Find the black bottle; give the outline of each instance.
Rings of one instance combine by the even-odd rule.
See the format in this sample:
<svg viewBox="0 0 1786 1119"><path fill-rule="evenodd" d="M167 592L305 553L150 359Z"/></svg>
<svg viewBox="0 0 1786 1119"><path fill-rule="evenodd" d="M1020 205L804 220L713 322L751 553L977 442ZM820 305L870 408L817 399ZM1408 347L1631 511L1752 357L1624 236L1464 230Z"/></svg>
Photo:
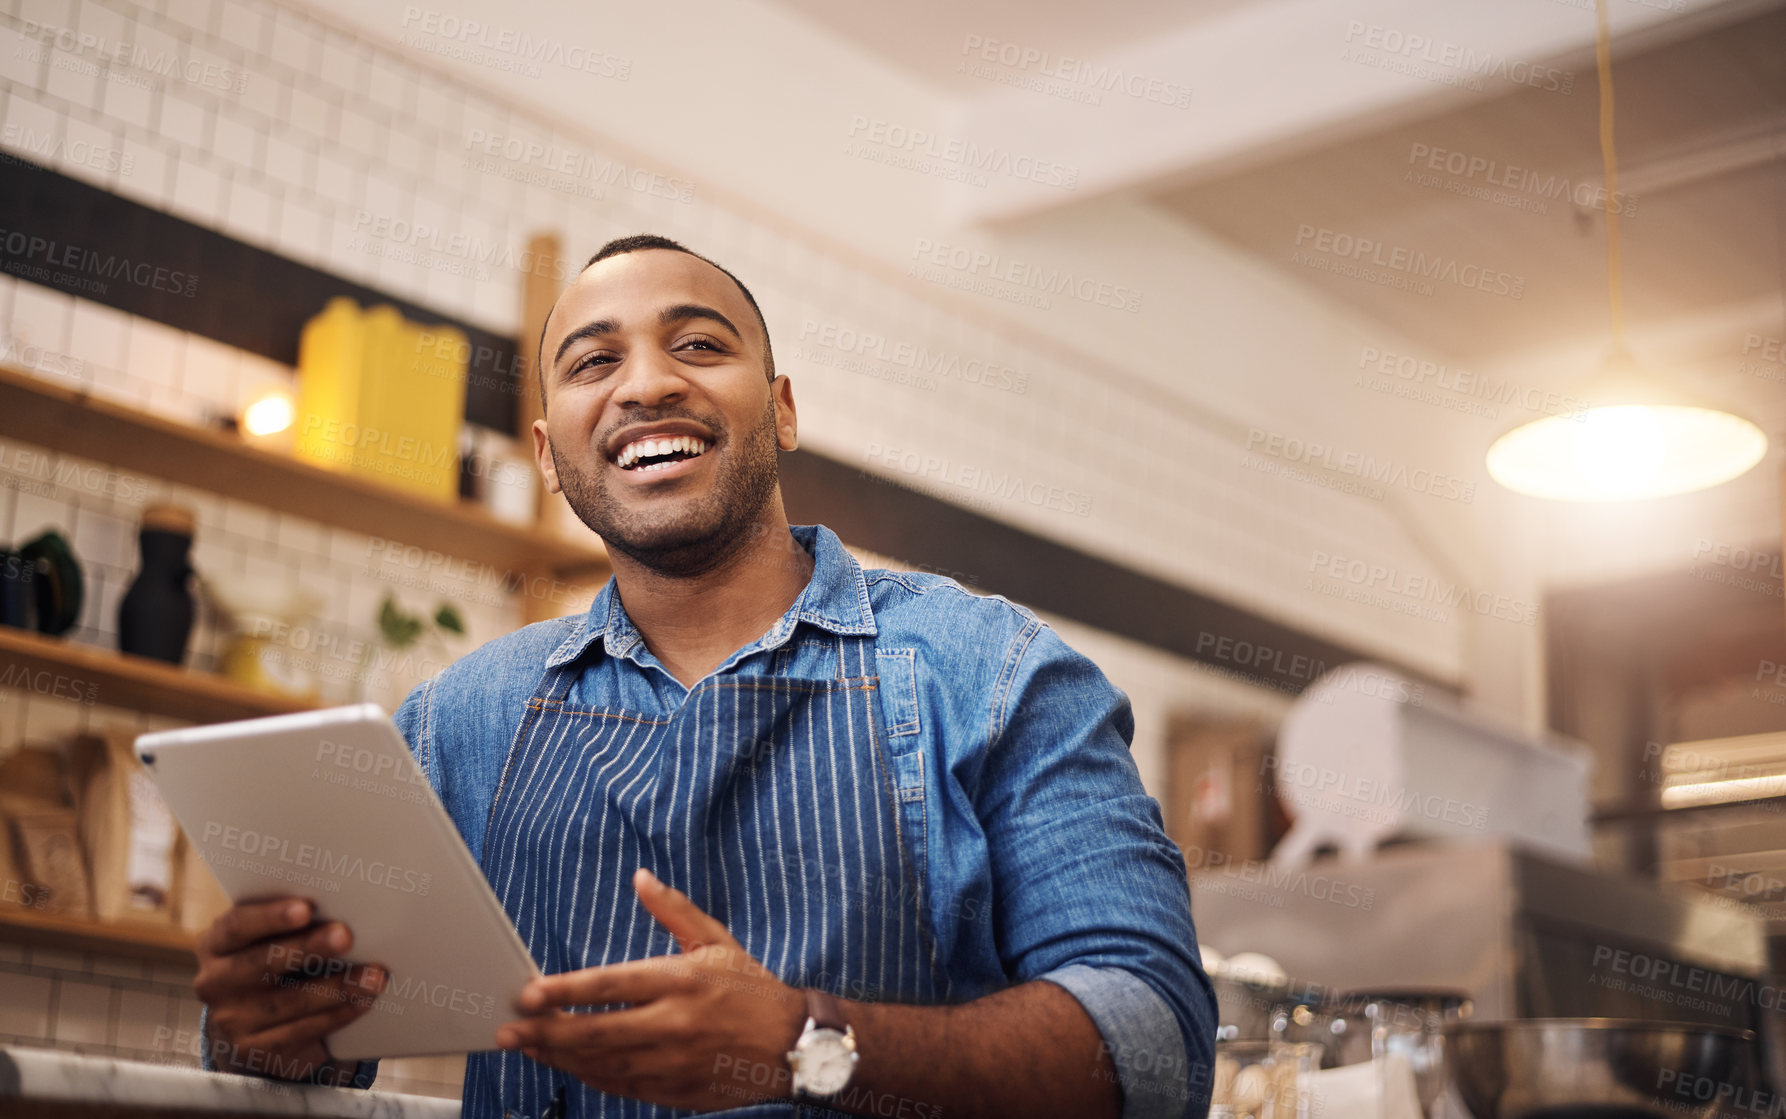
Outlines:
<svg viewBox="0 0 1786 1119"><path fill-rule="evenodd" d="M121 602L119 616L119 643L121 651L177 664L183 661L194 618L194 600L190 588L191 567L188 559L195 529L194 515L188 508L160 503L145 508L139 533L141 564L135 580Z"/></svg>

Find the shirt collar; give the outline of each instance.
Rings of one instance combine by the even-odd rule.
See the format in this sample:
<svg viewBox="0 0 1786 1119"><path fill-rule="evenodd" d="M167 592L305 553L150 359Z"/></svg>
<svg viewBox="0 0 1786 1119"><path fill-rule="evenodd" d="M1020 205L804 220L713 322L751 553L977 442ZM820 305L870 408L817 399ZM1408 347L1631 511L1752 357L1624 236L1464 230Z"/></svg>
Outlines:
<svg viewBox="0 0 1786 1119"><path fill-rule="evenodd" d="M790 608L755 645L770 649L786 642L801 621L840 635L872 636L877 633L864 572L833 531L821 525L791 525L792 537L813 557L814 567L810 580ZM612 576L593 600L591 607L547 661L547 667L558 667L579 657L598 639L610 656L626 656L642 643L642 637L623 607Z"/></svg>

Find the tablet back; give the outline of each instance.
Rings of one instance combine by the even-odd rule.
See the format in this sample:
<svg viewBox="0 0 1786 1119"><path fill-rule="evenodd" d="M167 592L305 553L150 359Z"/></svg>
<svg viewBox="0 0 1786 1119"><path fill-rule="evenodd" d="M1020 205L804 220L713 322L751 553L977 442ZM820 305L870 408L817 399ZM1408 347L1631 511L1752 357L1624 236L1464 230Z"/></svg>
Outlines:
<svg viewBox="0 0 1786 1119"><path fill-rule="evenodd" d="M467 1052L493 1048L497 1026L514 1018L511 1002L538 969L394 724L377 705L362 705L142 735L136 751L192 842L233 901L299 896L313 901L318 920L341 920L353 930L353 961L384 965L391 975L370 1012L328 1037L333 1056L354 1059ZM317 974L332 966L321 960L292 960Z"/></svg>

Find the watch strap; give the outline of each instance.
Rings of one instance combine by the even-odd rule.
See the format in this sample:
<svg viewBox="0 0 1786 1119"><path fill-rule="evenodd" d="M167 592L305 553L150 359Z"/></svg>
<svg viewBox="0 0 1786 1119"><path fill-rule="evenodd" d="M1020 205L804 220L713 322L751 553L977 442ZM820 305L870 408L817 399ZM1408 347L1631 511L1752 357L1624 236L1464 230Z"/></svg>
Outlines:
<svg viewBox="0 0 1786 1119"><path fill-rule="evenodd" d="M814 1027L833 1030L840 1033L846 1033L850 1029L847 1015L840 1000L828 993L814 988L806 988L804 992L805 996L807 1014Z"/></svg>

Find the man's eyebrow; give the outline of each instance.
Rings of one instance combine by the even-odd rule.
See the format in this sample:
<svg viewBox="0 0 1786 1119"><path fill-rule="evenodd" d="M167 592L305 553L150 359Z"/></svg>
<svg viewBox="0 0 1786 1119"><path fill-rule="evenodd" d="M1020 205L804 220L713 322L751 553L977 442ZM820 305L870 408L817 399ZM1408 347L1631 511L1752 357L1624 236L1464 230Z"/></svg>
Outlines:
<svg viewBox="0 0 1786 1119"><path fill-rule="evenodd" d="M570 347L577 342L589 338L615 333L619 328L618 323L610 318L587 323L568 333L556 351L553 363L555 367Z"/></svg>
<svg viewBox="0 0 1786 1119"><path fill-rule="evenodd" d="M690 319L703 318L715 321L723 325L737 338L742 341L743 335L733 323L717 310L709 306L689 303L664 308L659 315L660 324L667 326Z"/></svg>

